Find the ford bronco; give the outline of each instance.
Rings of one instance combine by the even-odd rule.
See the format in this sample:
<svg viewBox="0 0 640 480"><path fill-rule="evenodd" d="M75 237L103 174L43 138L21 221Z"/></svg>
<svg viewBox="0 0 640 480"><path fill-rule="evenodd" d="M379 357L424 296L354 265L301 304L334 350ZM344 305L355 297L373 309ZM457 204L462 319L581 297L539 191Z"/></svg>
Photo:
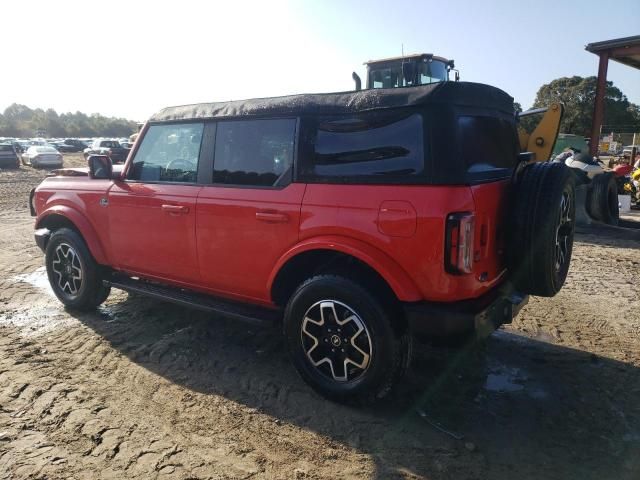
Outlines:
<svg viewBox="0 0 640 480"><path fill-rule="evenodd" d="M322 395L337 401L369 402L387 394L409 365L413 337L488 333L513 319L530 295L553 296L562 288L570 263L574 229L574 184L568 169L562 164L532 162L532 155L520 150L512 98L496 87L464 82L444 82L414 87L294 96L165 108L149 120L123 166L113 166L109 156L90 156L88 169L63 169L43 181L31 194L36 242L45 253L48 278L57 297L68 309L89 310L104 302L113 287L240 319L281 324L292 361L303 379Z"/></svg>

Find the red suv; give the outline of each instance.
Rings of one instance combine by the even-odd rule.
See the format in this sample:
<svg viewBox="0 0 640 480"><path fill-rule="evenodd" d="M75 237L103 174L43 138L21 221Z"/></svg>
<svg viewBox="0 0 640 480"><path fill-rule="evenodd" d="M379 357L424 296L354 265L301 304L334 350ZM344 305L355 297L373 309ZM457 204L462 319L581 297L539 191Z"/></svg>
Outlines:
<svg viewBox="0 0 640 480"><path fill-rule="evenodd" d="M367 401L384 396L408 368L413 335L457 335L477 331L489 332L512 319L531 294L553 296L561 287L569 269L574 227L574 186L568 170L563 164L533 163L519 148L512 98L497 88L479 84L449 82L426 86L193 105L163 109L148 121L123 167L113 167L108 156L91 156L89 169L60 170L32 191L32 213L37 216L35 238L46 255L47 272L54 292L67 307L81 310L95 308L108 297L111 286L242 319L281 323L291 357L302 378L325 397L340 401Z"/></svg>

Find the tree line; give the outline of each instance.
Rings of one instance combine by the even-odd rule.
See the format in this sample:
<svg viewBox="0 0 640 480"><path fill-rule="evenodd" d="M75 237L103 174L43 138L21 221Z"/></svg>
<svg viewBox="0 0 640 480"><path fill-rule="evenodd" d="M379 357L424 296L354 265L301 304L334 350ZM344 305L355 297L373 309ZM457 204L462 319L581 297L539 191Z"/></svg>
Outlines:
<svg viewBox="0 0 640 480"><path fill-rule="evenodd" d="M27 138L36 136L38 131L44 131L48 137L60 138L67 137L94 137L98 136L113 137L127 137L138 130L136 122L122 118L107 117L99 114L88 115L81 112L59 114L53 109L44 110L39 108L32 109L24 105L14 103L5 109L0 116L0 136L7 137Z"/></svg>

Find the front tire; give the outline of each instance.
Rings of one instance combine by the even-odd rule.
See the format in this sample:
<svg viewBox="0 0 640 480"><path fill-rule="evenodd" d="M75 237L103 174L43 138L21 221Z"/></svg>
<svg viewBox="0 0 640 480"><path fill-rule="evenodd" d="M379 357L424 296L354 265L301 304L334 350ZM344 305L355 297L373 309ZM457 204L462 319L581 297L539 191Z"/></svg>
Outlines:
<svg viewBox="0 0 640 480"><path fill-rule="evenodd" d="M411 337L407 330L391 323L394 309L381 303L367 289L350 279L336 275L327 274L313 277L304 282L292 296L286 308L284 329L289 352L294 365L301 376L317 393L331 400L344 403L367 404L384 397L400 379L408 367L411 350Z"/></svg>
<svg viewBox="0 0 640 480"><path fill-rule="evenodd" d="M54 232L48 242L45 256L48 279L55 294L64 305L69 308L82 311L92 310L106 300L110 292L110 288L103 285L100 267L93 258L81 236L73 230L66 228L62 228Z"/></svg>

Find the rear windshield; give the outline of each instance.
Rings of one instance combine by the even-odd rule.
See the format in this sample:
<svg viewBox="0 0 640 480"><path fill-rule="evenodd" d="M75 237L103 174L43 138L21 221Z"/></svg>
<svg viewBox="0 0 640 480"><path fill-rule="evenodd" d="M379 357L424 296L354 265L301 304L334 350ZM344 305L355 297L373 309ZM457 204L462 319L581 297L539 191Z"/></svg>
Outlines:
<svg viewBox="0 0 640 480"><path fill-rule="evenodd" d="M101 141L100 144L101 147L112 148L116 148L120 147L119 143L115 141Z"/></svg>
<svg viewBox="0 0 640 480"><path fill-rule="evenodd" d="M33 148L39 153L57 153L57 151L55 148L46 146L39 146Z"/></svg>
<svg viewBox="0 0 640 480"><path fill-rule="evenodd" d="M319 178L331 177L346 182L355 182L365 179L382 182L390 178L404 178L420 175L424 172L423 129L422 116L418 113L404 116L382 114L367 114L344 118L321 119L317 125L313 162L308 173Z"/></svg>
<svg viewBox="0 0 640 480"><path fill-rule="evenodd" d="M518 152L518 138L514 123L502 118L491 116L459 116L458 121L458 139L459 153L469 176L477 179L492 178L509 175L511 170L516 164Z"/></svg>

